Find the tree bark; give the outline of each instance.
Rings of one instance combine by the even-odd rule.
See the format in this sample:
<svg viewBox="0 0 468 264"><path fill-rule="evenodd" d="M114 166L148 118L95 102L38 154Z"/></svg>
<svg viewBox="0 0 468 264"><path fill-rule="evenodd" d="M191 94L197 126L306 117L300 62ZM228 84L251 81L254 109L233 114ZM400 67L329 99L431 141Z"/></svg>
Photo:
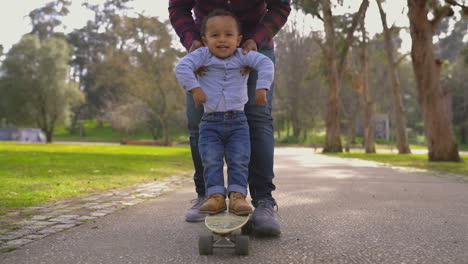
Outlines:
<svg viewBox="0 0 468 264"><path fill-rule="evenodd" d="M330 0L322 0L323 24L324 22L326 45L323 49L327 64L329 88L328 91L328 98L326 106L326 116L325 120L326 126L326 140L323 152L342 152L342 146L340 136L340 111L339 98L343 80L343 75L345 68L346 58L348 51L353 39L354 32L361 18L365 13L369 4L368 0L363 0L359 8L358 12L354 14L352 21L351 27L348 29L344 44L338 56L336 49L336 34L333 23L333 19Z"/></svg>
<svg viewBox="0 0 468 264"><path fill-rule="evenodd" d="M426 4L427 0L407 0L409 10L408 14L410 22L410 29L412 41L411 56L415 74L421 108L423 112L424 128L429 154L429 161L453 161L457 162L461 161L454 135L451 117L451 110L448 104L448 99L449 93L442 89L440 81L440 74L441 62L435 59L432 40L434 30L432 22L427 19L428 11Z"/></svg>
<svg viewBox="0 0 468 264"><path fill-rule="evenodd" d="M362 80L363 92L362 92L364 104L364 145L366 153L375 153L376 151L375 147L374 132L374 115L375 109L371 91L368 84L369 66L368 68L369 60L367 45L367 38L364 20L363 18L361 22L362 30L362 35L361 60L361 68Z"/></svg>
<svg viewBox="0 0 468 264"><path fill-rule="evenodd" d="M391 32L387 25L386 16L381 4L381 0L376 0L379 10L383 27L383 30L385 42L385 49L387 54L387 58L389 66L389 73L391 82L392 100L392 105L394 121L396 127L396 131L397 147L400 154L407 154L411 153L409 145L406 127L407 122L406 115L401 94L401 89L397 65L395 58L394 53L395 48L392 39Z"/></svg>
<svg viewBox="0 0 468 264"><path fill-rule="evenodd" d="M335 48L335 33L331 8L329 0L322 0L323 17L326 39L326 47L324 48L328 71L328 81L329 85L328 92L328 98L326 106L326 116L325 120L326 126L326 138L323 152L342 152L342 148L340 136L339 111L339 92L341 89L341 78L339 77L337 56Z"/></svg>

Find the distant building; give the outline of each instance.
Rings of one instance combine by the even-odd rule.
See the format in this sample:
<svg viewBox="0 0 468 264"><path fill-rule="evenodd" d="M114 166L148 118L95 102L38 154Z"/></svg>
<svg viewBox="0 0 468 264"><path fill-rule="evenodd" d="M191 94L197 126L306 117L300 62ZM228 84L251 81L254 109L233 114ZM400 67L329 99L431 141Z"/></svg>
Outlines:
<svg viewBox="0 0 468 264"><path fill-rule="evenodd" d="M0 140L9 141L32 142L46 142L46 137L41 130L42 129L34 128L18 128L8 127L6 128L0 128Z"/></svg>
<svg viewBox="0 0 468 264"><path fill-rule="evenodd" d="M377 138L389 140L390 138L390 126L389 115L387 114L378 113L374 114L374 121L373 119L374 127L374 138ZM357 133L358 136L364 136L364 123L361 119L358 124Z"/></svg>

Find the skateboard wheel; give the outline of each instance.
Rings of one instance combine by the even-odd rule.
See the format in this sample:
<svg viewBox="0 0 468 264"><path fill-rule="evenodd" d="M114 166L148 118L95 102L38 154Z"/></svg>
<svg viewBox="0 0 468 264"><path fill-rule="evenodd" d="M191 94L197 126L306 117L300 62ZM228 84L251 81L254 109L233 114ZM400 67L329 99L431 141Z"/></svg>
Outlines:
<svg viewBox="0 0 468 264"><path fill-rule="evenodd" d="M239 235L237 237L236 235L235 248L235 253L238 255L248 255L249 253L249 236Z"/></svg>
<svg viewBox="0 0 468 264"><path fill-rule="evenodd" d="M213 253L213 236L211 235L203 235L199 237L199 244L198 242L199 250L199 254L202 255L212 255Z"/></svg>

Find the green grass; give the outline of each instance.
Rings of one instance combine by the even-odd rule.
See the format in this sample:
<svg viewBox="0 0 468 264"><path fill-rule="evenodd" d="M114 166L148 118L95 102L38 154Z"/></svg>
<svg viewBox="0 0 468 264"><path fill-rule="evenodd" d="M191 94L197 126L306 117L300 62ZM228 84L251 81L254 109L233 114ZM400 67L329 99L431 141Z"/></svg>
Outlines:
<svg viewBox="0 0 468 264"><path fill-rule="evenodd" d="M84 135L80 136L79 126L77 126L75 133L70 133L66 127L60 126L55 129L53 140L56 141L72 141L95 142L119 142L122 140L138 139L143 140L153 140L151 133L147 129L131 135L129 134L122 134L116 131L112 128L108 122L103 123L102 127L98 127L98 122L95 120L85 120L83 123ZM185 128L183 129L172 128L170 131L170 140L174 140L180 143L184 142L188 142L188 132Z"/></svg>
<svg viewBox="0 0 468 264"><path fill-rule="evenodd" d="M346 158L356 158L360 159L373 161L390 164L398 166L411 167L436 171L447 173L452 173L467 176L468 178L468 155L460 155L464 162L429 162L428 159L427 154L416 154L402 155L390 153L367 154L363 153L357 153L352 152L348 153L336 153L332 154L328 153L326 154Z"/></svg>
<svg viewBox="0 0 468 264"><path fill-rule="evenodd" d="M87 194L94 192L116 188L122 188L133 184L152 181L168 176L189 172L192 167L189 147L181 147L128 146L114 145L72 145L50 144L27 144L4 142L0 141L0 214L11 208L32 206L51 202L66 198Z"/></svg>

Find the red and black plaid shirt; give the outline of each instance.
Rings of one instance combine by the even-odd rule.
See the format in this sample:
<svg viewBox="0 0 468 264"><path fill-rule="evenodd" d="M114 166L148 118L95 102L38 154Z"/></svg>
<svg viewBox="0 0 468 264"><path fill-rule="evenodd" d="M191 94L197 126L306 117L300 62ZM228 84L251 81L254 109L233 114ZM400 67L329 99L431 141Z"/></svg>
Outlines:
<svg viewBox="0 0 468 264"><path fill-rule="evenodd" d="M170 20L184 47L188 50L194 40L201 40L200 29L201 22L206 15L211 11L215 9L225 9L235 14L241 22L242 30L243 40L251 39L255 40L259 48L273 48L273 41L272 39L286 22L291 9L290 0L169 0L169 8ZM192 8L195 15L195 20L192 15Z"/></svg>

